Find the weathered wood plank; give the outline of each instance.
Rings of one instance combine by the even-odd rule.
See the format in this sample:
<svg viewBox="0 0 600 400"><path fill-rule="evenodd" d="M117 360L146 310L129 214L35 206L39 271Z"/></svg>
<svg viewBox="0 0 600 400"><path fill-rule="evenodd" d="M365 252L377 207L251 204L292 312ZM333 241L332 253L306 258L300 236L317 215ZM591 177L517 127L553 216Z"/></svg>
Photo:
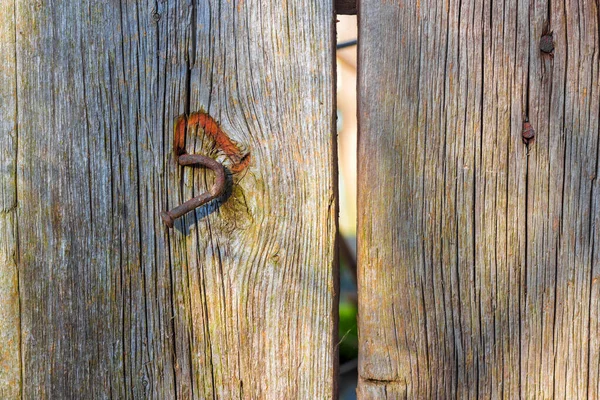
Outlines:
<svg viewBox="0 0 600 400"><path fill-rule="evenodd" d="M17 398L20 394L21 380L19 293L17 247L17 229L16 220L17 198L16 162L17 154L17 133L16 68L15 25L14 18L15 12L14 1L1 0L0 5L0 398L5 399Z"/></svg>
<svg viewBox="0 0 600 400"><path fill-rule="evenodd" d="M17 346L5 347L9 358L24 362L16 367L23 378L21 393L18 379L5 389L28 398L327 398L335 396L337 294L335 265L336 199L334 117L334 5L313 0L228 2L224 1L31 2L18 0L3 29L2 48L2 94L17 93L1 104L2 158L0 174L2 253L18 264L3 263L1 267L14 275L0 289L8 305L20 305L22 356ZM200 169L177 167L172 154L173 119L180 113L206 109L221 122L223 129L252 155L250 167L233 176L229 195L178 221L173 232L164 228L158 214L209 188L213 176ZM202 152L229 162L201 132L188 132L189 152ZM2 320L1 335L13 334L18 310ZM17 294L14 285L15 265L19 269Z"/></svg>
<svg viewBox="0 0 600 400"><path fill-rule="evenodd" d="M363 398L377 398L389 388L408 398L597 398L599 382L598 277L600 265L596 249L600 200L597 194L599 90L599 12L597 2L538 2L456 1L437 2L361 1L359 64L359 290L361 351L359 395ZM528 150L521 138L523 123L528 117L537 133ZM553 56L540 51L540 37L553 30L555 47Z"/></svg>
<svg viewBox="0 0 600 400"><path fill-rule="evenodd" d="M144 230L142 221L156 219L154 212L160 209L160 197L167 189L156 190L156 202L142 203L139 198L143 187L160 182L166 145L162 145L164 116L154 98L159 97L157 28L151 14L154 4L134 3L113 4L84 2L37 3L17 2L16 16L19 33L17 40L19 120L18 196L23 343L23 396L27 398L169 397L175 395L174 367L172 349L170 290L164 235L157 218L156 229ZM157 258L144 256L147 250L153 251Z"/></svg>
<svg viewBox="0 0 600 400"><path fill-rule="evenodd" d="M182 372L192 391L201 391L200 396L261 398L267 394L279 398L316 398L333 396L335 361L333 349L335 334L335 280L331 268L333 261L332 235L336 229L336 210L332 131L333 123L332 3L290 1L286 5L256 1L236 3L212 1L208 7L199 7L194 17L197 28L189 54L191 95L188 103L191 110L204 109L216 118L229 135L250 153L253 161L250 170L233 175L234 187L226 202L218 210L204 209L183 219L180 228L190 233L184 236L177 231L170 237L171 261L182 268L175 278L178 307L189 303L188 312L176 313L175 325L176 335L188 336L183 352L200 353L202 357L189 360ZM176 205L211 184L204 171L186 172L183 190L168 204ZM191 137L187 148L191 152L215 153L213 144L201 136ZM200 380L195 377L210 364L213 373L203 373ZM313 34L317 27L324 37L314 41ZM171 184L176 187L179 179L175 176ZM251 28L258 22L262 29Z"/></svg>

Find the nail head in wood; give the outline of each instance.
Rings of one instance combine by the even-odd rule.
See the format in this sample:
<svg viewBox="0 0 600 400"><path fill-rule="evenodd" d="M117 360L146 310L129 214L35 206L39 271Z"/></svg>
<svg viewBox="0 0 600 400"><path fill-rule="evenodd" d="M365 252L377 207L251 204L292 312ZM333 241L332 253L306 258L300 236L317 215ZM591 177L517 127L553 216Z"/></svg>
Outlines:
<svg viewBox="0 0 600 400"><path fill-rule="evenodd" d="M541 37L540 42L540 50L545 53L550 54L554 51L554 47L553 36L552 34L546 34Z"/></svg>
<svg viewBox="0 0 600 400"><path fill-rule="evenodd" d="M534 139L535 135L535 131L528 120L525 120L523 124L522 138L525 145L526 144L527 145Z"/></svg>

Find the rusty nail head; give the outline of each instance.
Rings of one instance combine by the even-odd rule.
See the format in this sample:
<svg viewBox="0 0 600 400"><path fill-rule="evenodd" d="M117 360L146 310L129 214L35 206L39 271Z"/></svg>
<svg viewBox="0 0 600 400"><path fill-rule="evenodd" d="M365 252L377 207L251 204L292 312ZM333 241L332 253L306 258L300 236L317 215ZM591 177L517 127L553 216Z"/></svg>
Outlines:
<svg viewBox="0 0 600 400"><path fill-rule="evenodd" d="M534 139L535 135L535 131L528 120L529 119L526 119L523 124L522 138L524 143L528 144Z"/></svg>
<svg viewBox="0 0 600 400"><path fill-rule="evenodd" d="M554 46L553 35L551 32L550 34L546 34L541 37L540 42L540 50L545 53L549 54L553 52L554 50Z"/></svg>

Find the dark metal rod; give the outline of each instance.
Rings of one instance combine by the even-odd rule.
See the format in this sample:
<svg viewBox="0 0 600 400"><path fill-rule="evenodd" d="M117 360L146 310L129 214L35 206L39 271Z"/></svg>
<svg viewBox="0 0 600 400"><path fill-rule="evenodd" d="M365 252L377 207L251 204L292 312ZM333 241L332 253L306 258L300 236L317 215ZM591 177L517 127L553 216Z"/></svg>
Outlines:
<svg viewBox="0 0 600 400"><path fill-rule="evenodd" d="M222 195L226 187L226 174L223 165L209 157L197 154L181 154L178 158L178 163L183 166L196 165L202 165L212 170L215 174L215 183L208 192L205 192L194 198L176 207L169 211L161 213L161 218L167 227L173 228L174 220Z"/></svg>
<svg viewBox="0 0 600 400"><path fill-rule="evenodd" d="M336 49L338 50L353 46L357 45L357 39L356 39L344 42L342 42L337 44Z"/></svg>

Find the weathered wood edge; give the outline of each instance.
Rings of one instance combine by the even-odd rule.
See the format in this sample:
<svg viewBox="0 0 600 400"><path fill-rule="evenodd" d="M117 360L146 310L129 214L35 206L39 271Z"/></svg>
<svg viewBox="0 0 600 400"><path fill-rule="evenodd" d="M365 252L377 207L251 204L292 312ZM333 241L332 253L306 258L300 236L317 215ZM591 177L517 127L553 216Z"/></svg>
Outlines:
<svg viewBox="0 0 600 400"><path fill-rule="evenodd" d="M21 394L21 361L19 279L17 263L17 182L16 163L18 140L17 115L18 109L16 92L17 88L16 72L17 66L15 8L14 1L0 0L0 398L7 399L19 398Z"/></svg>

